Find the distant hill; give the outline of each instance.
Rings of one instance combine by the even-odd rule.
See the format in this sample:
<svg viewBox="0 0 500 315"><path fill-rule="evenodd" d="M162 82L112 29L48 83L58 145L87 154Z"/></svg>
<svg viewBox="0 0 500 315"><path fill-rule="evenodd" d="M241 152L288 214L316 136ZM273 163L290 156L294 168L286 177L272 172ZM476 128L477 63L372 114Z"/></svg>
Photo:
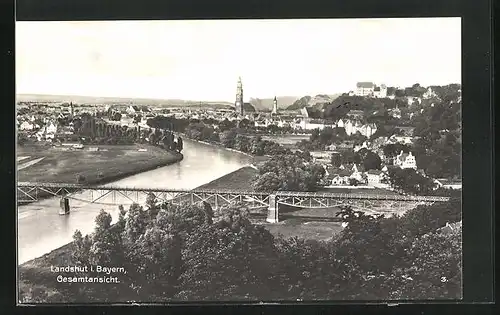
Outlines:
<svg viewBox="0 0 500 315"><path fill-rule="evenodd" d="M57 103L66 102L72 102L78 104L107 104L111 105L113 104L120 105L118 104L129 105L148 105L169 107L178 106L197 106L223 108L228 108L233 104L223 101L198 101L175 99L157 99L135 98L105 97L82 96L66 95L54 95L32 94L19 94L15 96L17 101L48 102L53 102Z"/></svg>
<svg viewBox="0 0 500 315"><path fill-rule="evenodd" d="M260 110L264 111L268 110L272 110L273 106L274 98L267 98L263 99L257 98L250 98L250 103L254 106L256 110ZM292 104L299 98L295 96L277 96L278 109L285 109Z"/></svg>
<svg viewBox="0 0 500 315"><path fill-rule="evenodd" d="M324 104L327 104L332 102L342 94L335 94L329 95L323 94L319 94L313 97L309 96L305 96L297 100L291 105L286 109L291 110L299 110L304 107L312 106L316 108L321 110L322 109Z"/></svg>

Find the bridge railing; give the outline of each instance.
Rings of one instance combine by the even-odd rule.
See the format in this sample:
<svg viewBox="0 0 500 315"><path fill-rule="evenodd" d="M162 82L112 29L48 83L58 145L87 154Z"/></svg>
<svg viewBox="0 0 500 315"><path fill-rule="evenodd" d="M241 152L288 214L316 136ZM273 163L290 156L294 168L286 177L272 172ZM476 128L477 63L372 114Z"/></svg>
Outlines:
<svg viewBox="0 0 500 315"><path fill-rule="evenodd" d="M278 197L294 197L317 198L346 199L371 200L417 201L428 202L444 202L449 200L449 197L433 196L419 196L372 194L341 193L327 192L308 192L286 191L279 191L270 193L264 192L245 191L239 190L203 189L174 189L152 188L128 187L122 187L107 185L89 185L61 183L18 182L17 187L24 187L57 188L63 188L83 190L87 189L98 190L133 191L160 193L197 193L220 194L229 194L253 196L262 196L275 195Z"/></svg>

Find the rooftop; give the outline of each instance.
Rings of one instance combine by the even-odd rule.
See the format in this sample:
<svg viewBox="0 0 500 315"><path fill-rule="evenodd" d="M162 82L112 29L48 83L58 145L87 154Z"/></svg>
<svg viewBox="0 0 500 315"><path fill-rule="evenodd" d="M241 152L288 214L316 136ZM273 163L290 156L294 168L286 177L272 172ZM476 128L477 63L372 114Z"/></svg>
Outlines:
<svg viewBox="0 0 500 315"><path fill-rule="evenodd" d="M373 88L375 86L373 82L358 82L356 86L358 87L356 88Z"/></svg>

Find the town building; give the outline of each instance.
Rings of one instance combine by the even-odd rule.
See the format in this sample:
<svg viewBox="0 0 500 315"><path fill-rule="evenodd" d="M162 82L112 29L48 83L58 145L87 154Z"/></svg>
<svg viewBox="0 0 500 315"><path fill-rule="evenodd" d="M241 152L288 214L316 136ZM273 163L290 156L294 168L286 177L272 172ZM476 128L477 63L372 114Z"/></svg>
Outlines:
<svg viewBox="0 0 500 315"><path fill-rule="evenodd" d="M394 165L404 169L407 168L411 168L416 170L417 168L415 157L416 156L413 156L411 152L409 153L404 153L402 150L399 155L398 154L394 160Z"/></svg>
<svg viewBox="0 0 500 315"><path fill-rule="evenodd" d="M371 97L379 98L383 98L387 97L387 85L383 84L379 86L376 85L372 82L358 82L354 94L358 96Z"/></svg>
<svg viewBox="0 0 500 315"><path fill-rule="evenodd" d="M352 168L352 172L350 176L350 177L358 181L359 182L363 182L365 181L364 176L364 170L365 172L363 165L358 164L354 164Z"/></svg>
<svg viewBox="0 0 500 315"><path fill-rule="evenodd" d="M327 183L327 184L336 186L339 185L349 185L349 180L351 175L350 171L344 168L335 168L331 166L327 166L325 170L325 176Z"/></svg>
<svg viewBox="0 0 500 315"><path fill-rule="evenodd" d="M366 173L367 177L367 182L369 186L379 186L381 183L382 177L382 173L384 173L380 170L370 170Z"/></svg>
<svg viewBox="0 0 500 315"><path fill-rule="evenodd" d="M340 119L337 123L337 127L342 128L342 126L345 130L347 135L351 135L355 134L359 132L362 135L368 138L370 138L377 131L377 127L375 123L367 124L363 124L359 121L345 120L347 121L341 120Z"/></svg>

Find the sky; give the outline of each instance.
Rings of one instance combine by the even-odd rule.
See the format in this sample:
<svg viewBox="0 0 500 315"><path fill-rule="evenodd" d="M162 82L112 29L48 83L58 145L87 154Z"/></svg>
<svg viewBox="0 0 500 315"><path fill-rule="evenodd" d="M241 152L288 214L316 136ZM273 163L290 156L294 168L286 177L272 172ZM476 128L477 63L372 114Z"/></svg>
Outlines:
<svg viewBox="0 0 500 315"><path fill-rule="evenodd" d="M404 87L419 83L424 86L461 83L461 18L412 18L408 19L319 19L297 20L210 20L188 21L138 21L16 22L16 94L43 94L212 101L234 101L238 76L242 78L245 100L278 96L298 96L342 93L355 89L356 82L361 81Z"/></svg>

